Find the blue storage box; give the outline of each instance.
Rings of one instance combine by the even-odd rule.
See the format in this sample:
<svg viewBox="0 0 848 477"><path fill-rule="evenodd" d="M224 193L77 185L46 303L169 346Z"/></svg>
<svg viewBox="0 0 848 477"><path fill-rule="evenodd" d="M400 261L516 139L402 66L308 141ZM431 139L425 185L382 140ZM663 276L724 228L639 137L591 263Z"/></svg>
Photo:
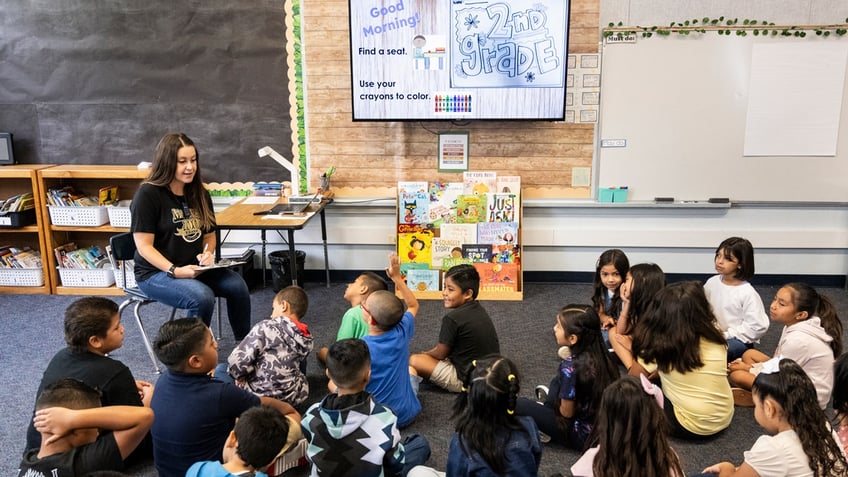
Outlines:
<svg viewBox="0 0 848 477"><path fill-rule="evenodd" d="M599 190L598 201L604 203L623 203L627 201L628 189L614 188L600 188Z"/></svg>

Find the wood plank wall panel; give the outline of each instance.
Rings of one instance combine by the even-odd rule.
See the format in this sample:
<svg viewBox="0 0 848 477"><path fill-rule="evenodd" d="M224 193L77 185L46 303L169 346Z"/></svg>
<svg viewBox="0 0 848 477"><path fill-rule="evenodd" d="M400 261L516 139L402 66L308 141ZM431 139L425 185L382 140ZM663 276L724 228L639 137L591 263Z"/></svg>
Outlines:
<svg viewBox="0 0 848 477"><path fill-rule="evenodd" d="M495 170L500 174L521 175L525 197L590 197L589 187L571 187L571 167L592 167L594 125L574 124L558 122L498 121L474 121L462 126L440 121L412 122L352 122L351 115L348 0L303 0L303 17L307 137L310 165L310 188L316 187L319 175L330 166L337 166L331 186L339 196L392 196L397 182L403 180L457 180L457 173L437 173L437 131L468 131L470 135L470 168L474 170ZM569 54L598 53L600 0L571 0Z"/></svg>

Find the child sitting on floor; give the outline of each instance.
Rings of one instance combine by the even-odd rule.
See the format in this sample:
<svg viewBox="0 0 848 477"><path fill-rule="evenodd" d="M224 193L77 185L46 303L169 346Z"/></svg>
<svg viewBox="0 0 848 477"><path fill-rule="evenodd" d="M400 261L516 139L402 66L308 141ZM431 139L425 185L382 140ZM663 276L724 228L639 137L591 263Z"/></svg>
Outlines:
<svg viewBox="0 0 848 477"><path fill-rule="evenodd" d="M111 406L101 407L99 393L80 381L68 378L57 381L46 387L37 400L34 426L41 434L41 447L25 451L18 473L19 477L40 476L63 477L74 477L101 470L121 470L124 466L124 461L146 436L154 418L153 413L148 406ZM149 395L144 402L149 404Z"/></svg>
<svg viewBox="0 0 848 477"><path fill-rule="evenodd" d="M305 372L306 360L313 347L313 338L305 324L301 321L308 310L308 297L305 291L297 286L289 286L279 291L274 297L272 316L256 324L247 335L233 350L228 359L227 373L235 380L236 385L255 394L274 398L296 406L301 404L308 398L309 386Z"/></svg>
<svg viewBox="0 0 848 477"><path fill-rule="evenodd" d="M344 294L344 298L349 302L351 306L345 313L342 318L341 323L336 336L336 341L348 338L361 338L368 334L368 326L365 322L362 315L362 309L359 305L364 302L371 293L378 290L387 290L386 282L375 273L371 272L363 272L352 282L347 285ZM322 347L318 352L317 357L320 363L325 364L328 347Z"/></svg>

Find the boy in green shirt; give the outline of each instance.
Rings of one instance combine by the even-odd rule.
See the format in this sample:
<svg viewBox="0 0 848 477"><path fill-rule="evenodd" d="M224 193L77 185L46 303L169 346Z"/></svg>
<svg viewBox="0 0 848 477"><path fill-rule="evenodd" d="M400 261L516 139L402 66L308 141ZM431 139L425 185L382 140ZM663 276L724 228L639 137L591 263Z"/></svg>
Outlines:
<svg viewBox="0 0 848 477"><path fill-rule="evenodd" d="M368 271L361 274L352 282L347 287L344 294L344 298L351 304L351 308L344 314L337 335L337 341L349 338L360 338L368 334L368 324L363 320L361 307L359 305L364 302L371 293L378 290L387 290L387 284L380 276L373 272ZM325 366L328 351L328 347L322 347L317 354L319 362Z"/></svg>

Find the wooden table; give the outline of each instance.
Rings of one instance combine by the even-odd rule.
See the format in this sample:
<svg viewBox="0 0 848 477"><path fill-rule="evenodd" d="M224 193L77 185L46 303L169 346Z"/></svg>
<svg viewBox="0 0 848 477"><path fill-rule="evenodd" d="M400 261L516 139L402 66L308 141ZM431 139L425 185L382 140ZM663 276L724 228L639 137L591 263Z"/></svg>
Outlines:
<svg viewBox="0 0 848 477"><path fill-rule="evenodd" d="M216 223L217 244L216 256L220 258L220 247L227 237L221 238L221 230L260 230L262 247L261 253L263 286L265 286L266 242L266 231L274 230L283 237L282 231L286 231L290 255L290 271L293 285L298 285L297 274L297 265L295 245L295 231L303 229L314 217L319 216L321 223L321 234L323 245L326 286L330 287L330 278L328 258L325 209L328 204L332 203L332 199L325 198L319 203L310 204L305 215L301 216L295 215L272 216L262 215L254 215L254 213L266 211L276 204L245 204L243 200L228 207L216 214ZM286 202L282 199L276 203Z"/></svg>

